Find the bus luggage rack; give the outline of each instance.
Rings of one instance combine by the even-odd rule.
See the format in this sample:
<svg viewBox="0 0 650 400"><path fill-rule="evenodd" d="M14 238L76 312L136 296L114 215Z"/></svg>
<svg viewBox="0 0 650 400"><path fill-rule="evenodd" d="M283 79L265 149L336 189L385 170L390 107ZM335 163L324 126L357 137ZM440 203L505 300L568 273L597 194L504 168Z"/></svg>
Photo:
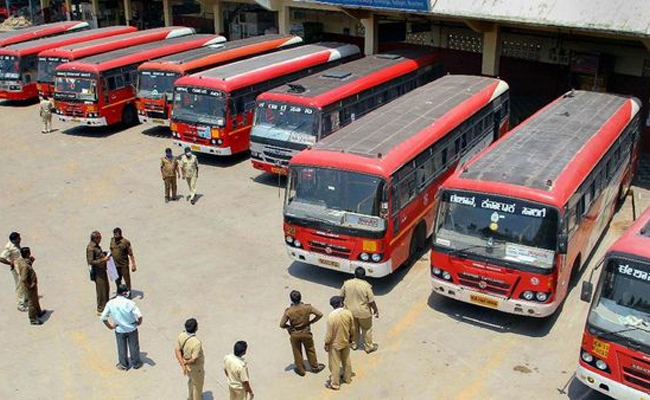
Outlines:
<svg viewBox="0 0 650 400"><path fill-rule="evenodd" d="M507 296L510 291L510 285L506 283L498 282L491 280L487 280L480 277L475 276L465 273L459 273L459 280L462 285L470 287L500 295ZM485 287L481 287L480 282L484 282Z"/></svg>

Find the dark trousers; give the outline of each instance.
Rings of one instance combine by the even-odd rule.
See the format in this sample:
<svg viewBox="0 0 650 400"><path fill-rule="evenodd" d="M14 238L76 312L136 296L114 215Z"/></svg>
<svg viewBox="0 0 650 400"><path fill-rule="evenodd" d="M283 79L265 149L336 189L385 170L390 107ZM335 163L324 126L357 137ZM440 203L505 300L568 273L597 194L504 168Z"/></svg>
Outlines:
<svg viewBox="0 0 650 400"><path fill-rule="evenodd" d="M165 177L164 180L165 194L165 198L169 199L176 200L177 196L177 178L178 177L175 176L171 177Z"/></svg>
<svg viewBox="0 0 650 400"><path fill-rule="evenodd" d="M129 367L128 355L130 353L131 362L131 366L138 367L141 365L138 330L137 329L132 332L126 333L116 333L116 337L119 363L125 369ZM128 347L128 354L127 353L127 345Z"/></svg>
<svg viewBox="0 0 650 400"><path fill-rule="evenodd" d="M303 362L302 348L303 346L312 371L318 369L318 364L313 340L312 333L308 332L298 333L295 332L290 334L290 340L294 359L294 363L298 372L305 373L304 363Z"/></svg>
<svg viewBox="0 0 650 400"><path fill-rule="evenodd" d="M130 270L128 266L124 267L117 267L116 265L116 269L118 274L118 278L115 282L118 287L121 283L123 278L124 282L125 283L129 290L130 292L131 288L131 285Z"/></svg>
<svg viewBox="0 0 650 400"><path fill-rule="evenodd" d="M32 289L26 289L28 310L28 317L31 322L37 321L39 319L39 315L42 311L40 305L37 286Z"/></svg>
<svg viewBox="0 0 650 400"><path fill-rule="evenodd" d="M101 313L104 309L107 302L109 298L109 282L107 273L106 269L102 270L95 269L96 300L97 302L97 311Z"/></svg>

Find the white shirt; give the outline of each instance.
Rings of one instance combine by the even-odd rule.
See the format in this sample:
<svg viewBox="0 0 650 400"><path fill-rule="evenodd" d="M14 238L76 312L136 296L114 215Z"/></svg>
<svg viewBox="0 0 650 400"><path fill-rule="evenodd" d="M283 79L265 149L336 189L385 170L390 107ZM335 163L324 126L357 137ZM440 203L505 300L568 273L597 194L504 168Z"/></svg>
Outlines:
<svg viewBox="0 0 650 400"><path fill-rule="evenodd" d="M134 331L138 328L136 323L142 316L140 311L133 301L129 300L124 296L119 295L107 303L101 316L101 321L107 321L110 316L116 324L116 333L129 333Z"/></svg>
<svg viewBox="0 0 650 400"><path fill-rule="evenodd" d="M20 255L20 250L13 242L9 241L6 245L3 250L0 254L0 258L4 259L10 262L13 262L19 258L21 254Z"/></svg>

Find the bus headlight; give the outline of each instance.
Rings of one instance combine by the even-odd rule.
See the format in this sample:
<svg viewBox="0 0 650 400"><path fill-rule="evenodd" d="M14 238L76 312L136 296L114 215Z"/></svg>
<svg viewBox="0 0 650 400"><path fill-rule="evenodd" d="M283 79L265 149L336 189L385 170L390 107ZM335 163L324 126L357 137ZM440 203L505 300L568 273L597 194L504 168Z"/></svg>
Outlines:
<svg viewBox="0 0 650 400"><path fill-rule="evenodd" d="M528 301L529 301L533 300L534 296L534 293L531 291L524 291L521 296L522 296L522 298Z"/></svg>
<svg viewBox="0 0 650 400"><path fill-rule="evenodd" d="M442 274L443 279L448 280L446 281L451 281L451 274L449 272L445 271L443 271Z"/></svg>
<svg viewBox="0 0 650 400"><path fill-rule="evenodd" d="M361 253L359 257L362 261L368 261L370 258L369 254L364 252L365 253Z"/></svg>
<svg viewBox="0 0 650 400"><path fill-rule="evenodd" d="M545 302L548 298L548 294L543 292L537 292L535 295L536 300L540 302Z"/></svg>
<svg viewBox="0 0 650 400"><path fill-rule="evenodd" d="M381 254L375 253L376 254L372 254L371 258L373 262L380 262L382 258Z"/></svg>
<svg viewBox="0 0 650 400"><path fill-rule="evenodd" d="M593 362L594 357L589 353L585 351L583 351L581 355L582 360L587 363L589 363Z"/></svg>
<svg viewBox="0 0 650 400"><path fill-rule="evenodd" d="M432 274L436 276L440 276L442 272L440 269L441 268L436 267L432 267Z"/></svg>
<svg viewBox="0 0 650 400"><path fill-rule="evenodd" d="M301 243L300 241L296 239L293 243L295 247L299 248L301 247Z"/></svg>
<svg viewBox="0 0 650 400"><path fill-rule="evenodd" d="M223 144L223 140L222 139L218 139L217 141L216 139L216 144L220 146L221 145Z"/></svg>
<svg viewBox="0 0 650 400"><path fill-rule="evenodd" d="M290 244L292 244L294 241L293 237L289 236L286 236L285 239L286 242Z"/></svg>
<svg viewBox="0 0 650 400"><path fill-rule="evenodd" d="M600 359L597 359L595 363L596 367L601 370L604 371L608 370L608 366L606 362Z"/></svg>

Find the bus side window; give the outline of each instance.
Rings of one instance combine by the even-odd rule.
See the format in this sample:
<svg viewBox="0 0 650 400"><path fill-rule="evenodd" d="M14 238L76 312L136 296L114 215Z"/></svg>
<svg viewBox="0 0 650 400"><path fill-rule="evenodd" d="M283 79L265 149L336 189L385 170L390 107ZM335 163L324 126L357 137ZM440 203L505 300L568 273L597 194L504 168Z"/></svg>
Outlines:
<svg viewBox="0 0 650 400"><path fill-rule="evenodd" d="M115 77L116 84L116 88L119 89L124 88L125 86L124 80L124 76L121 74Z"/></svg>

